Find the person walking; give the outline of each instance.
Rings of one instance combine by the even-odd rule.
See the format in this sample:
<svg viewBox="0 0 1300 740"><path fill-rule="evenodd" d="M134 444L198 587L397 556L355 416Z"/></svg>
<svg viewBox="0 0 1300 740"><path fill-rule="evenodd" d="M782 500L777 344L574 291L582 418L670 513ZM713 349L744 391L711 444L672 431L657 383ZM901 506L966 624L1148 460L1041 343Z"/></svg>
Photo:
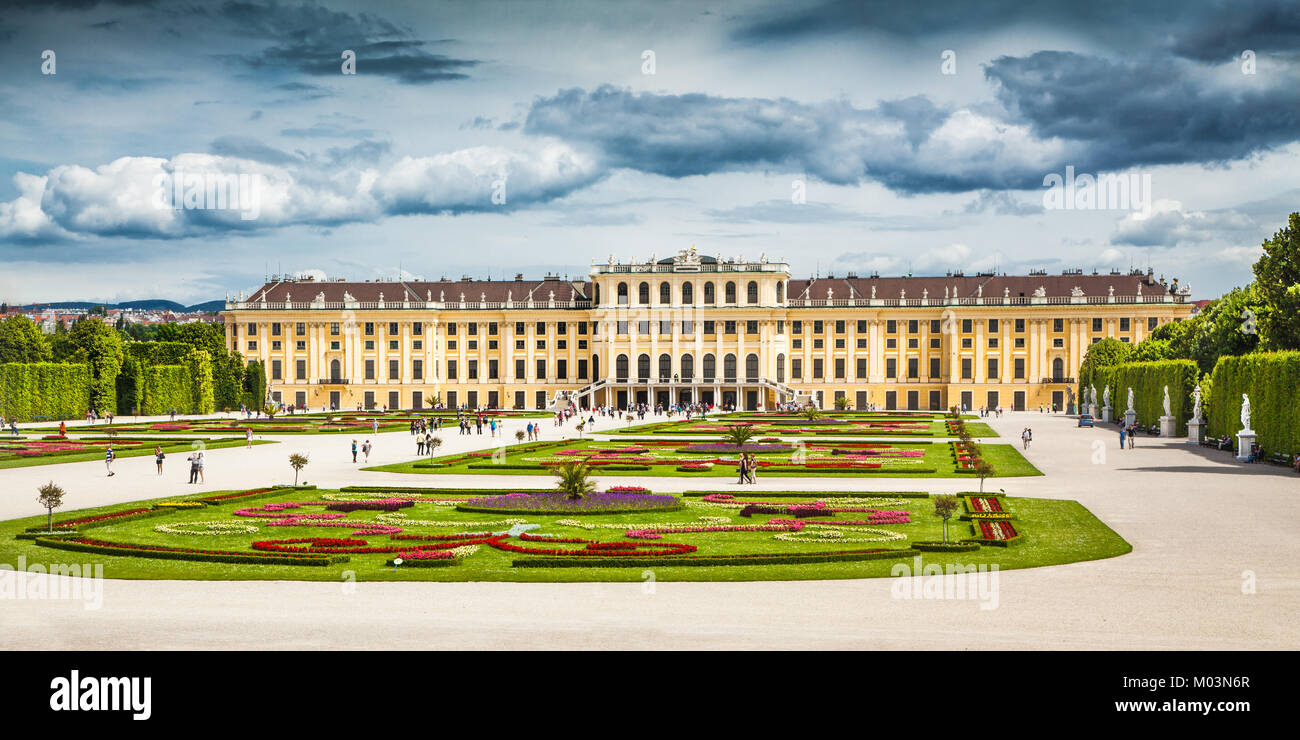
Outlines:
<svg viewBox="0 0 1300 740"><path fill-rule="evenodd" d="M198 481L198 461L197 454L191 454L188 458L190 465L190 474L188 484L196 484Z"/></svg>
<svg viewBox="0 0 1300 740"><path fill-rule="evenodd" d="M1131 424L1128 428L1128 443L1129 449L1132 449L1134 446L1135 437L1137 436L1137 430L1138 428L1136 424Z"/></svg>
<svg viewBox="0 0 1300 740"><path fill-rule="evenodd" d="M204 466L205 467L204 453L200 451L197 456L197 461L196 461L200 484L205 484Z"/></svg>
<svg viewBox="0 0 1300 740"><path fill-rule="evenodd" d="M746 469L749 484L756 484L756 476L757 462L756 457L752 455L748 455L748 461Z"/></svg>
<svg viewBox="0 0 1300 740"><path fill-rule="evenodd" d="M251 449L253 445L253 433L251 427L247 427L245 431L246 443L246 448Z"/></svg>
<svg viewBox="0 0 1300 740"><path fill-rule="evenodd" d="M1120 445L1121 449L1125 449L1126 445L1127 427L1121 424L1119 428L1119 433Z"/></svg>
<svg viewBox="0 0 1300 740"><path fill-rule="evenodd" d="M105 458L107 472L107 476L111 477L115 475L114 471L111 469L116 456L110 444L106 449Z"/></svg>
<svg viewBox="0 0 1300 740"><path fill-rule="evenodd" d="M67 432L66 422L61 421L59 427L59 433L61 437L66 437Z"/></svg>
<svg viewBox="0 0 1300 740"><path fill-rule="evenodd" d="M1027 427L1022 430L1022 449L1027 450L1029 445L1029 431Z"/></svg>
<svg viewBox="0 0 1300 740"><path fill-rule="evenodd" d="M358 444L356 439L353 439L351 443L351 453L353 462L356 463L357 462L358 448Z"/></svg>
<svg viewBox="0 0 1300 740"><path fill-rule="evenodd" d="M364 458L364 462L368 463L368 459L372 448L372 445L368 439L362 446L362 450Z"/></svg>
<svg viewBox="0 0 1300 740"><path fill-rule="evenodd" d="M737 483L738 485L746 483L747 479L747 460L746 456L742 454L739 458L738 463L738 479Z"/></svg>
<svg viewBox="0 0 1300 740"><path fill-rule="evenodd" d="M417 435L417 456L422 456L424 451L424 435Z"/></svg>
<svg viewBox="0 0 1300 740"><path fill-rule="evenodd" d="M163 463L165 456L161 446L156 446L154 452L157 474L159 476L163 475Z"/></svg>

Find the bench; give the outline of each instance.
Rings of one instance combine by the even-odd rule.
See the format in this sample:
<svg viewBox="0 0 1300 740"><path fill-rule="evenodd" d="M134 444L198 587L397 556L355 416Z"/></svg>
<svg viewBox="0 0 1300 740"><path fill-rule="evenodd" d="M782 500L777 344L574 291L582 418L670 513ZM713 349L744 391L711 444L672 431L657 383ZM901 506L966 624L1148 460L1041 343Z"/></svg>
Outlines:
<svg viewBox="0 0 1300 740"><path fill-rule="evenodd" d="M1273 464L1280 465L1287 467L1294 467L1293 456L1283 453L1269 453L1264 457L1267 461Z"/></svg>

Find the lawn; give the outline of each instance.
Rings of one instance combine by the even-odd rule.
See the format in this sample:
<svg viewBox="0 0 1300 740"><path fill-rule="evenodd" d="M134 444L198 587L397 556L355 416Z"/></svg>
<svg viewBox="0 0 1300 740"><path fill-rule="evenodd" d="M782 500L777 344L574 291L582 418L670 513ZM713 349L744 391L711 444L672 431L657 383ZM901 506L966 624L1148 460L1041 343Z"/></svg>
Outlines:
<svg viewBox="0 0 1300 740"><path fill-rule="evenodd" d="M316 558L315 565L172 559L58 549L15 537L47 523L44 515L0 523L0 562L104 564L104 577L127 579L380 581L642 581L646 579L716 581L835 579L890 576L893 566L921 557L926 564L997 565L999 569L1025 568L1112 557L1130 552L1131 546L1075 501L1006 497L965 498L959 517L993 507L1013 539L966 545L972 552L916 552L911 545L942 538L943 525L926 493L751 493L732 501L704 491L681 496L678 510L628 514L511 515L458 511L456 506L491 493L448 489L328 490L280 488L225 500L212 493L59 513L57 523L104 517L64 528L80 538L115 546L167 548L235 553L244 558L280 557L275 548L380 549L389 551L294 556ZM409 547L464 547L440 567L416 567ZM955 518L948 525L952 541L979 537L980 526ZM780 558L774 563L752 565L754 557ZM681 565L693 558L709 558L706 565ZM211 556L168 553L170 557L201 558ZM402 566L393 566L393 558L405 556ZM671 531L677 524L697 531Z"/></svg>
<svg viewBox="0 0 1300 740"><path fill-rule="evenodd" d="M342 411L331 413L278 414L275 418L178 419L174 421L158 421L103 424L69 427L69 434L85 432L96 434L111 432L122 434L243 434L246 429L252 429L255 434L300 433L354 433L369 432L372 428L372 421L379 421L379 432L408 430L411 420L440 418L444 419L444 428L449 423L454 427L457 417L455 411L432 411L422 412ZM493 411L484 411L484 420L552 418L549 412ZM33 431L49 432L58 426L32 426Z"/></svg>
<svg viewBox="0 0 1300 740"><path fill-rule="evenodd" d="M512 445L490 450L419 459L364 469L385 472L440 474L517 475L543 475L555 465L570 460L586 460L599 476L602 469L622 475L693 477L735 476L737 455L728 448L715 453L706 448L716 440L602 440L585 439ZM746 449L760 462L759 476L806 477L870 476L875 477L963 477L978 480L972 472L959 472L953 445L947 442L913 441L874 442L818 440L768 443L756 438ZM982 457L994 466L996 477L1042 475L1011 444L980 444ZM708 469L684 470L682 465L693 463Z"/></svg>
<svg viewBox="0 0 1300 740"><path fill-rule="evenodd" d="M0 469L64 463L105 460L105 449L109 443L108 438L77 438L64 441L28 439L0 440ZM142 438L118 439L111 442L117 458L122 458L153 455L155 446L161 446L165 455L186 454L199 449L216 449L245 445L246 441L242 438L210 439ZM274 444L270 441L257 440L253 444Z"/></svg>

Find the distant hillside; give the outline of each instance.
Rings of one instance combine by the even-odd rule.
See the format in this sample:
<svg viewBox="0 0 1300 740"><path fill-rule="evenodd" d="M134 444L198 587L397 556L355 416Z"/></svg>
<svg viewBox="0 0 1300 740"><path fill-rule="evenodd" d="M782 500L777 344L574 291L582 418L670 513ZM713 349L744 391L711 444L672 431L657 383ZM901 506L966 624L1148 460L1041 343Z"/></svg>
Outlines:
<svg viewBox="0 0 1300 740"><path fill-rule="evenodd" d="M152 311L171 311L177 313L182 313L199 311L204 312L217 312L224 308L224 300L214 300L188 306L174 301L155 299L112 303L77 301L62 301L9 307L13 310L32 310L38 307L42 309L48 308L59 309L88 309L102 305L107 309L130 309Z"/></svg>

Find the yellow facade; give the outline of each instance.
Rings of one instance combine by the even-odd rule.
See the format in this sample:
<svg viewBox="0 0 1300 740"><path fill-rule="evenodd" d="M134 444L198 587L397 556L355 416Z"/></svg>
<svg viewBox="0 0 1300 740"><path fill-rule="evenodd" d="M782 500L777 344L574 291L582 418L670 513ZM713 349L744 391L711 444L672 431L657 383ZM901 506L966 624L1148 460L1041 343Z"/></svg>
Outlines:
<svg viewBox="0 0 1300 740"><path fill-rule="evenodd" d="M853 408L943 409L954 405L1014 408L1067 407L1086 347L1105 336L1138 343L1156 326L1191 314L1187 292L1141 273L996 275L792 280L785 263L729 261L699 256L692 250L664 260L593 265L589 281L464 281L365 283L286 281L271 282L249 298L228 301L224 317L229 347L267 366L271 399L310 408L469 406L530 409L551 407L561 396L583 406L702 402L760 409L791 401L831 408L842 395Z"/></svg>

